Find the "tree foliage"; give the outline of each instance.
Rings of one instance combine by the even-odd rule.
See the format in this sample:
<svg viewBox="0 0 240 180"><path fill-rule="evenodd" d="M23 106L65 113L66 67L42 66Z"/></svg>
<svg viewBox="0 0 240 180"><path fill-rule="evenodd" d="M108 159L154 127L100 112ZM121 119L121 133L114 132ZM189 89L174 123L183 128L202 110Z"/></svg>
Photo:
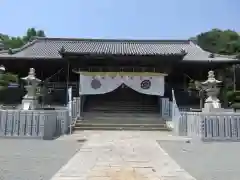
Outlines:
<svg viewBox="0 0 240 180"><path fill-rule="evenodd" d="M22 47L22 46L30 41L35 37L45 37L45 34L43 30L37 30L34 28L28 28L24 36L20 37L21 36L13 37L3 34L0 33L0 50L3 49L13 49ZM2 74L0 80L0 90L5 89L11 83L18 83L18 76L9 72L5 72L7 73Z"/></svg>
<svg viewBox="0 0 240 180"><path fill-rule="evenodd" d="M34 28L28 28L25 35L23 37L17 36L18 37L13 37L3 34L0 33L0 42L4 45L4 49L9 49L9 48L13 49L15 48L19 48L31 40L32 38L37 37L45 37L45 34L43 30L37 30Z"/></svg>
<svg viewBox="0 0 240 180"><path fill-rule="evenodd" d="M238 33L234 31L230 30L226 30L214 29L213 30L199 34L196 38L198 45L205 50L210 52L215 53L226 55L236 55L240 54L240 37Z"/></svg>
<svg viewBox="0 0 240 180"><path fill-rule="evenodd" d="M18 75L8 72L7 73L1 74L0 81L0 91L8 87L9 84L14 83L18 83Z"/></svg>
<svg viewBox="0 0 240 180"><path fill-rule="evenodd" d="M195 42L203 49L209 52L225 55L236 55L237 58L240 58L240 36L237 32L230 30L211 29L213 30L210 31L201 33L195 37L189 39ZM221 97L225 103L227 99L226 98L231 95L227 95L231 93L229 91L233 89L233 85L232 78L228 78L233 75L233 71L232 67L230 67L226 66L226 67L220 70L219 70L218 74L222 74L225 78L221 79L223 82L221 90ZM190 89L194 89L197 90L196 83L189 83L193 86L189 86ZM228 79L232 79L229 82Z"/></svg>

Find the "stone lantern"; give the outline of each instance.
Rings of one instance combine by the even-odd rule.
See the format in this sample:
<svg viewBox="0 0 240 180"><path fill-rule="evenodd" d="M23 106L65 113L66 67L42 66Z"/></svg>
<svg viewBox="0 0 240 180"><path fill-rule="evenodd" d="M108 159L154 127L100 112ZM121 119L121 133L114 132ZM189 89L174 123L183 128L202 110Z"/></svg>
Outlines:
<svg viewBox="0 0 240 180"><path fill-rule="evenodd" d="M23 97L22 104L22 109L25 110L29 110L36 109L38 106L38 101L37 90L38 86L41 81L41 80L35 77L35 69L31 67L29 73L27 77L21 78L21 79L25 81L26 84L25 89L27 90L27 94Z"/></svg>
<svg viewBox="0 0 240 180"><path fill-rule="evenodd" d="M219 84L223 82L215 79L214 71L209 71L208 74L208 79L204 82L201 83L205 92L206 92L208 97L207 98L205 101L204 107L203 111L206 112L210 112L219 109L221 109L221 105L220 101L217 97L220 91Z"/></svg>

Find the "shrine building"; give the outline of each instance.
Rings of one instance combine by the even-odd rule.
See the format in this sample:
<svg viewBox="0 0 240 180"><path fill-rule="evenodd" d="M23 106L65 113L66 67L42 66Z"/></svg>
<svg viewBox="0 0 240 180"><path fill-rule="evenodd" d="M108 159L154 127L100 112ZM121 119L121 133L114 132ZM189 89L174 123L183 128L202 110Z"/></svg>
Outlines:
<svg viewBox="0 0 240 180"><path fill-rule="evenodd" d="M36 38L22 47L17 49L12 49L0 51L0 64L4 65L7 72L12 72L18 74L20 78L26 76L30 68L35 68L36 72L36 77L42 80L45 86L49 89L45 99L45 104L57 104L61 105L66 104L66 96L68 87L73 87L73 97L82 96L82 111L83 116L91 118L94 113L99 115L99 113L110 114L144 114L162 116L162 108L161 99L171 99L171 90L174 89L177 101L180 106L195 105L199 104L197 97L190 97L188 91L188 84L191 79L200 80L205 80L210 69L218 69L224 66L235 64L239 62L237 59L213 54L205 51L193 42L189 40L128 40L106 39L81 39L59 38ZM20 103L24 89L21 85L17 90L11 90L11 96L7 99L13 103Z"/></svg>

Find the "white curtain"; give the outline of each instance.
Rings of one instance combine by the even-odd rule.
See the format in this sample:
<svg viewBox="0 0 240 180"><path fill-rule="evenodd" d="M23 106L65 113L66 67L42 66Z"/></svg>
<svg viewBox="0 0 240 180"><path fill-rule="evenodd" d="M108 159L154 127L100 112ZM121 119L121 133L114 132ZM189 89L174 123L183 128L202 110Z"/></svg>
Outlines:
<svg viewBox="0 0 240 180"><path fill-rule="evenodd" d="M79 94L82 95L100 94L104 94L113 91L118 88L121 84L124 84L130 88L131 88L136 91L143 94L154 95L163 96L164 94L164 77L163 75L155 76L118 76L120 75L114 76L110 76L106 75L96 76L86 75L80 74L80 85Z"/></svg>
<svg viewBox="0 0 240 180"><path fill-rule="evenodd" d="M108 76L91 76L80 74L80 95L103 94L110 92L116 89L122 84L119 77L115 77L115 78Z"/></svg>
<svg viewBox="0 0 240 180"><path fill-rule="evenodd" d="M143 94L154 95L163 96L164 94L164 76L135 76L131 77L127 76L129 77L125 78L124 84L136 91Z"/></svg>

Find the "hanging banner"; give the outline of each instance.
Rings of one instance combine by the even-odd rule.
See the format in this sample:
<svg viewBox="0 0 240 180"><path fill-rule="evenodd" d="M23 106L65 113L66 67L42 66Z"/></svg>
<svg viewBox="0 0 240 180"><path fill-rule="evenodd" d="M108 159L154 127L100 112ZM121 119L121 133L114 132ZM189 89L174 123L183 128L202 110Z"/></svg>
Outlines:
<svg viewBox="0 0 240 180"><path fill-rule="evenodd" d="M162 74L158 74L158 76L148 76L126 75L122 75L116 73L114 74L110 74L106 73L103 75L92 75L80 74L80 81L81 91L79 92L81 95L100 94L104 94L113 91L123 84L136 91L143 94L154 95L163 96L164 94L164 77L166 77Z"/></svg>
<svg viewBox="0 0 240 180"><path fill-rule="evenodd" d="M136 91L140 93L150 95L154 95L163 96L164 94L164 76L133 76L133 78L126 78L126 76L125 75L123 83L127 86Z"/></svg>
<svg viewBox="0 0 240 180"><path fill-rule="evenodd" d="M112 91L118 88L122 83L119 76L112 78L114 77L106 76L87 76L80 74L80 83L81 89L80 94L83 95L100 94L104 94Z"/></svg>

